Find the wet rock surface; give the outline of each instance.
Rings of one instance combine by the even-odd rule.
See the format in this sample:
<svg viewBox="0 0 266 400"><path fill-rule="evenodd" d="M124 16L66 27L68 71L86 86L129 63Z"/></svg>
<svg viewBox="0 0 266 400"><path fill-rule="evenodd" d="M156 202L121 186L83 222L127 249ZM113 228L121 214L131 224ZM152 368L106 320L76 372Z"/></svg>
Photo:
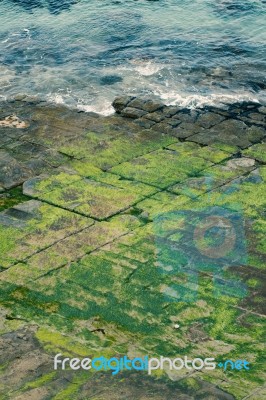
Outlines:
<svg viewBox="0 0 266 400"><path fill-rule="evenodd" d="M2 360L0 394L5 399L146 399L176 398L185 400L212 399L262 399L264 395L262 384L263 374L258 368L263 340L265 281L265 236L266 152L265 106L254 103L233 104L222 109L213 107L191 110L127 96L115 99L113 105L117 113L108 117L48 105L28 96L20 96L10 102L0 104L0 120L11 122L0 124L0 355ZM178 257L163 246L158 237L158 222L162 216L180 216L189 221L188 228L176 218L174 227L165 225L166 238L176 247L176 241L193 228L197 232L200 215L210 216L223 209L217 218L221 227L235 215L238 219L236 237L243 239L242 244L230 233L231 242L236 241L232 258L226 258L227 269L218 263L203 265L195 255L195 243L186 238L182 264L191 263L185 256L191 253L193 273L199 277L198 288L195 282L185 283L182 269L176 270L175 283L183 297L188 292L193 298L193 302L165 295L164 288L171 288L173 276L163 270ZM190 357L215 357L221 359L247 359L253 364L248 374L242 371L228 373L219 368L213 371L165 371L164 375L148 377L146 373L122 373L113 377L110 372L90 374L79 371L53 371L53 356L59 352L75 357L103 355L107 357L126 355L133 357L148 355L174 358L184 354ZM245 237L245 257L240 257L236 249L242 249ZM173 327L178 322L179 330Z"/></svg>

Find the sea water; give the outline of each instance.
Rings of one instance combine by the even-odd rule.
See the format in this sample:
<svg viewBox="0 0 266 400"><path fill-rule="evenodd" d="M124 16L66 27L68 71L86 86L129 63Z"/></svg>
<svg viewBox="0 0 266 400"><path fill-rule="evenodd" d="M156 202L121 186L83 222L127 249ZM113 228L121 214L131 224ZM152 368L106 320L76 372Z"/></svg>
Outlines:
<svg viewBox="0 0 266 400"><path fill-rule="evenodd" d="M106 115L113 112L111 102L118 95L129 94L161 99L164 103L195 107L207 104L221 104L247 100L266 102L266 0L0 0L0 97L8 99L18 94L36 95L45 100L56 103L62 103L88 111L95 111Z"/></svg>

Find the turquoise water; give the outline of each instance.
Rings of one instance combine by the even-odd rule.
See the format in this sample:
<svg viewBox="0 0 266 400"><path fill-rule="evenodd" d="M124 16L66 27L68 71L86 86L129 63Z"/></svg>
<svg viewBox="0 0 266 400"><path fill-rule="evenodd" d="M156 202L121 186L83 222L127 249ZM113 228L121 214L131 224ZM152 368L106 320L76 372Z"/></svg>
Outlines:
<svg viewBox="0 0 266 400"><path fill-rule="evenodd" d="M37 95L44 99L106 114L112 112L111 103L115 96L126 93L161 98L166 104L179 104L192 107L207 104L214 104L249 99L266 102L266 1L258 0L249 1L239 0L126 0L1 0L0 5L0 95L6 99L21 93Z"/></svg>

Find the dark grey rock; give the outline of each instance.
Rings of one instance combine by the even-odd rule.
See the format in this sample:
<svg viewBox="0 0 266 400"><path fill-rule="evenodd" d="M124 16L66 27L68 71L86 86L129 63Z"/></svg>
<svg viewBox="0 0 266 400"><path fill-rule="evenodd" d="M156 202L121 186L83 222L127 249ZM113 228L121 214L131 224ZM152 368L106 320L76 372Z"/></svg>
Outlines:
<svg viewBox="0 0 266 400"><path fill-rule="evenodd" d="M147 100L143 105L142 109L150 113L158 110L163 108L164 105L162 103L153 101L151 100Z"/></svg>
<svg viewBox="0 0 266 400"><path fill-rule="evenodd" d="M253 120L254 120L266 123L266 115L265 115L262 113L251 113L247 116Z"/></svg>
<svg viewBox="0 0 266 400"><path fill-rule="evenodd" d="M159 122L163 121L165 118L164 114L159 111L156 112L150 113L149 113L145 115L145 119L146 118L158 123Z"/></svg>
<svg viewBox="0 0 266 400"><path fill-rule="evenodd" d="M151 120L144 118L140 118L134 121L134 122L140 126L145 129L149 129L156 124L155 123L155 122Z"/></svg>
<svg viewBox="0 0 266 400"><path fill-rule="evenodd" d="M32 175L38 175L48 169L48 165L47 164L43 159L39 158L32 158L28 160L23 164L23 165L27 167L28 169L32 171Z"/></svg>
<svg viewBox="0 0 266 400"><path fill-rule="evenodd" d="M201 114L198 118L197 123L201 126L208 129L209 128L220 123L221 122L226 118L218 114L211 112L206 112L208 113Z"/></svg>
<svg viewBox="0 0 266 400"><path fill-rule="evenodd" d="M37 144L26 142L21 141L21 142L12 143L12 144L7 146L7 148L11 150L12 156L14 156L15 157L17 161L26 161L33 157L38 157L41 152L47 150L42 146Z"/></svg>
<svg viewBox="0 0 266 400"><path fill-rule="evenodd" d="M266 114L266 106L263 106L259 108L258 111L263 114Z"/></svg>
<svg viewBox="0 0 266 400"><path fill-rule="evenodd" d="M244 116L239 116L238 119L248 124L254 124L264 127L262 126L266 126L266 122L258 120L252 119L250 117Z"/></svg>
<svg viewBox="0 0 266 400"><path fill-rule="evenodd" d="M232 116L232 112L225 110L221 110L217 109L216 108L215 113L223 116L226 118L231 118Z"/></svg>
<svg viewBox="0 0 266 400"><path fill-rule="evenodd" d="M226 131L232 133L241 134L246 128L247 130L247 125L243 122L236 119L230 119L222 122L214 128L212 129L219 131Z"/></svg>
<svg viewBox="0 0 266 400"><path fill-rule="evenodd" d="M18 185L22 183L26 180L32 175L32 171L19 162L14 158L9 155L6 151L0 150L0 185L6 189L9 189Z"/></svg>
<svg viewBox="0 0 266 400"><path fill-rule="evenodd" d="M145 104L145 100L143 99L137 98L133 98L135 99L132 99L128 105L129 107L136 108L143 110L143 108Z"/></svg>
<svg viewBox="0 0 266 400"><path fill-rule="evenodd" d="M172 126L170 125L165 121L164 121L160 123L156 123L152 128L152 129L162 133L168 134L172 134L173 130Z"/></svg>
<svg viewBox="0 0 266 400"><path fill-rule="evenodd" d="M142 110L130 107L126 107L121 111L121 115L124 117L131 118L135 119L140 118L147 113Z"/></svg>
<svg viewBox="0 0 266 400"><path fill-rule="evenodd" d="M248 131L247 133L248 126L244 122L237 120L232 119L230 120L226 120L217 125L210 129L201 131L197 134L190 137L189 140L193 141L197 143L210 145L213 143L225 143L231 145L237 146L241 148L245 148L252 144L248 138Z"/></svg>
<svg viewBox="0 0 266 400"><path fill-rule="evenodd" d="M128 105L128 103L135 97L130 96L122 96L117 98L113 101L112 105L118 114L119 113Z"/></svg>
<svg viewBox="0 0 266 400"><path fill-rule="evenodd" d="M183 139L187 138L194 134L199 132L202 128L199 125L191 123L183 122L175 128L173 128L171 134L178 138Z"/></svg>
<svg viewBox="0 0 266 400"><path fill-rule="evenodd" d="M261 141L262 139L266 137L266 131L264 128L256 126L252 126L247 129L247 134L248 138L251 143L257 143Z"/></svg>
<svg viewBox="0 0 266 400"><path fill-rule="evenodd" d="M127 106L139 109L140 109L147 112L147 113L151 113L158 110L163 108L164 105L162 103L151 100L147 100L139 98L135 98Z"/></svg>
<svg viewBox="0 0 266 400"><path fill-rule="evenodd" d="M165 120L166 123L174 128L175 127L179 125L180 123L181 125L181 121L177 119L171 118L169 118Z"/></svg>
<svg viewBox="0 0 266 400"><path fill-rule="evenodd" d="M173 118L176 118L182 121L182 122L189 123L194 123L196 120L198 116L198 113L194 110L190 110L188 111L182 111L177 113Z"/></svg>
<svg viewBox="0 0 266 400"><path fill-rule="evenodd" d="M170 118L177 114L178 112L182 110L182 108L178 106L165 106L162 110L162 111L166 118Z"/></svg>

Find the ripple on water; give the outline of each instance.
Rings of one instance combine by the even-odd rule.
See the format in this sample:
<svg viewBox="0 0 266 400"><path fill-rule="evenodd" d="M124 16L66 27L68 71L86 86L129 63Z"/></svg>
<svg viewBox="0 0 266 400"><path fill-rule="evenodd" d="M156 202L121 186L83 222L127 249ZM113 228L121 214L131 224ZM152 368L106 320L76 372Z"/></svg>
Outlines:
<svg viewBox="0 0 266 400"><path fill-rule="evenodd" d="M170 103L193 106L199 104L218 102L222 99L228 101L243 98L266 100L265 70L266 66L266 30L264 21L266 9L266 1L238 0L196 0L192 2L188 0L140 1L128 0L125 5L124 1L96 0L1 0L0 5L0 14L4 16L0 29L0 79L3 80L1 70L7 69L7 77L3 82L0 95L9 97L19 93L25 93L51 99L74 106L97 110L103 113L110 113L110 105L115 96L126 94L156 96Z"/></svg>

